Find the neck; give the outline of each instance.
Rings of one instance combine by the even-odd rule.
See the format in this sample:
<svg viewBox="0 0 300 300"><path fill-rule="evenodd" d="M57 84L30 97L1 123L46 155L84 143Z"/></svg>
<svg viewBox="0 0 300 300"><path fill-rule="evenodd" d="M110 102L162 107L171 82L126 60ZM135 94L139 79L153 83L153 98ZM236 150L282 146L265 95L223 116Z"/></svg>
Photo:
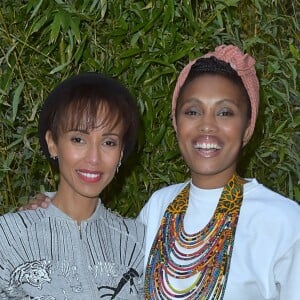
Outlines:
<svg viewBox="0 0 300 300"><path fill-rule="evenodd" d="M234 171L228 172L221 174L213 174L207 175L197 174L192 172L191 176L192 178L192 183L196 186L202 189L215 189L224 187L227 183L232 177L235 173L235 169Z"/></svg>
<svg viewBox="0 0 300 300"><path fill-rule="evenodd" d="M80 198L73 197L72 199L68 198L62 196L59 191L58 191L53 200L52 203L58 208L74 220L78 222L79 223L84 220L88 219L93 214L96 209L98 201L98 198Z"/></svg>

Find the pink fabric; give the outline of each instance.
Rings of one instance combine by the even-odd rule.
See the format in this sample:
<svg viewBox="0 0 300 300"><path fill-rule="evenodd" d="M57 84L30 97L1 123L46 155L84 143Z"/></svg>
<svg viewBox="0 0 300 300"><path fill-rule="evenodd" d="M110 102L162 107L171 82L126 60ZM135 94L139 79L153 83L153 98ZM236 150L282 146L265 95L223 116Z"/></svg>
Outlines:
<svg viewBox="0 0 300 300"><path fill-rule="evenodd" d="M255 59L248 55L243 53L237 46L231 45L222 45L215 48L215 52L210 52L202 56L202 58L207 58L213 56L220 60L224 61L230 64L232 68L236 71L241 78L250 98L252 115L251 114L250 131L250 138L252 135L254 130L255 124L257 118L259 103L259 82L256 74L255 65ZM172 109L173 125L176 131L176 126L175 113L176 105L179 92L187 77L193 64L200 58L200 57L190 62L190 63L185 66L179 75L173 94L172 103Z"/></svg>

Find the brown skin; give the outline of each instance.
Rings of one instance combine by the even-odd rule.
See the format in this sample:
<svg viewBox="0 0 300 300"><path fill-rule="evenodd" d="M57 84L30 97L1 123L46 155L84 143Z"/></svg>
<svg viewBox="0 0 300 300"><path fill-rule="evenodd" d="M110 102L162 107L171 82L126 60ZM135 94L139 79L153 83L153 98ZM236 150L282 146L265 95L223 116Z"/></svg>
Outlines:
<svg viewBox="0 0 300 300"><path fill-rule="evenodd" d="M40 193L39 193L34 196L34 197L30 199L28 203L22 206L18 209L19 211L26 210L33 210L39 208L37 207L46 208L48 207L50 202L51 202L51 199L44 194Z"/></svg>
<svg viewBox="0 0 300 300"><path fill-rule="evenodd" d="M59 161L60 180L57 192L52 200L53 204L79 223L92 215L96 208L99 195L106 186L110 183L114 176L118 165L123 155L123 146L122 142L123 134L123 130L122 123L112 128L109 126L103 126L87 131L72 130L60 133L57 142L54 140L51 132L47 130L46 137L49 151L52 156L57 156ZM20 210L29 209L35 209L40 206L47 207L49 203L49 200L40 195L31 200L27 206L23 206Z"/></svg>
<svg viewBox="0 0 300 300"><path fill-rule="evenodd" d="M249 119L247 116L247 102L243 97L240 88L233 82L225 77L218 75L205 74L195 79L186 86L182 94L181 100L178 104L178 111L176 121L177 126L176 131L180 149L183 156L191 171L192 182L197 186L204 189L211 189L224 186L236 171L239 154L243 146L245 146L249 140L248 125L249 127Z"/></svg>

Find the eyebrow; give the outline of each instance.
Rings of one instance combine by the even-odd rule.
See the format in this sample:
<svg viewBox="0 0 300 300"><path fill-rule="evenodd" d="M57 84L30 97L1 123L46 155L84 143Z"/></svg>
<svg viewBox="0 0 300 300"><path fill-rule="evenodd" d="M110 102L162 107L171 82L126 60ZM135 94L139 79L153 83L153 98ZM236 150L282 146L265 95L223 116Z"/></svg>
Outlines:
<svg viewBox="0 0 300 300"><path fill-rule="evenodd" d="M118 137L119 139L121 135L116 133L112 133L114 132L110 133L104 133L103 136L111 136L112 135Z"/></svg>
<svg viewBox="0 0 300 300"><path fill-rule="evenodd" d="M192 97L193 98L181 99L184 101L181 101L181 106L185 105L186 104L194 104L192 103L198 104L199 102L202 103L203 101L201 99ZM216 102L217 106L218 105L225 103L229 103L227 102L234 104L236 106L238 106L237 102L236 101L236 100L228 98L223 98L225 99L221 99Z"/></svg>
<svg viewBox="0 0 300 300"><path fill-rule="evenodd" d="M229 103L227 102L234 104L232 105L238 106L238 104L236 100L232 99L224 98L226 99L222 99L216 103L218 104Z"/></svg>
<svg viewBox="0 0 300 300"><path fill-rule="evenodd" d="M89 134L91 132L87 130L77 129L71 129L66 132L77 132L85 134ZM109 133L104 133L103 136L108 136L113 135L119 137L120 137L120 134L112 132L107 132Z"/></svg>

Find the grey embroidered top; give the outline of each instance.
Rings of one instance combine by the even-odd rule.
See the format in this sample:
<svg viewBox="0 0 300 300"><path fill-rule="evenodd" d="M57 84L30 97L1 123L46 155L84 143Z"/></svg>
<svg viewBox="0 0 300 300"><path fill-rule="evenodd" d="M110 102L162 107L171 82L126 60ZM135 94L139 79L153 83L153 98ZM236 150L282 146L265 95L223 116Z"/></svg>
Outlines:
<svg viewBox="0 0 300 300"><path fill-rule="evenodd" d="M106 209L99 201L96 211L88 220L82 222L80 226L73 220L53 205L50 205L48 209L38 209L34 211L25 211L6 214L0 217L0 299L29 299L58 300L63 299L67 300L118 299L143 299L144 226L132 219L125 219Z"/></svg>

